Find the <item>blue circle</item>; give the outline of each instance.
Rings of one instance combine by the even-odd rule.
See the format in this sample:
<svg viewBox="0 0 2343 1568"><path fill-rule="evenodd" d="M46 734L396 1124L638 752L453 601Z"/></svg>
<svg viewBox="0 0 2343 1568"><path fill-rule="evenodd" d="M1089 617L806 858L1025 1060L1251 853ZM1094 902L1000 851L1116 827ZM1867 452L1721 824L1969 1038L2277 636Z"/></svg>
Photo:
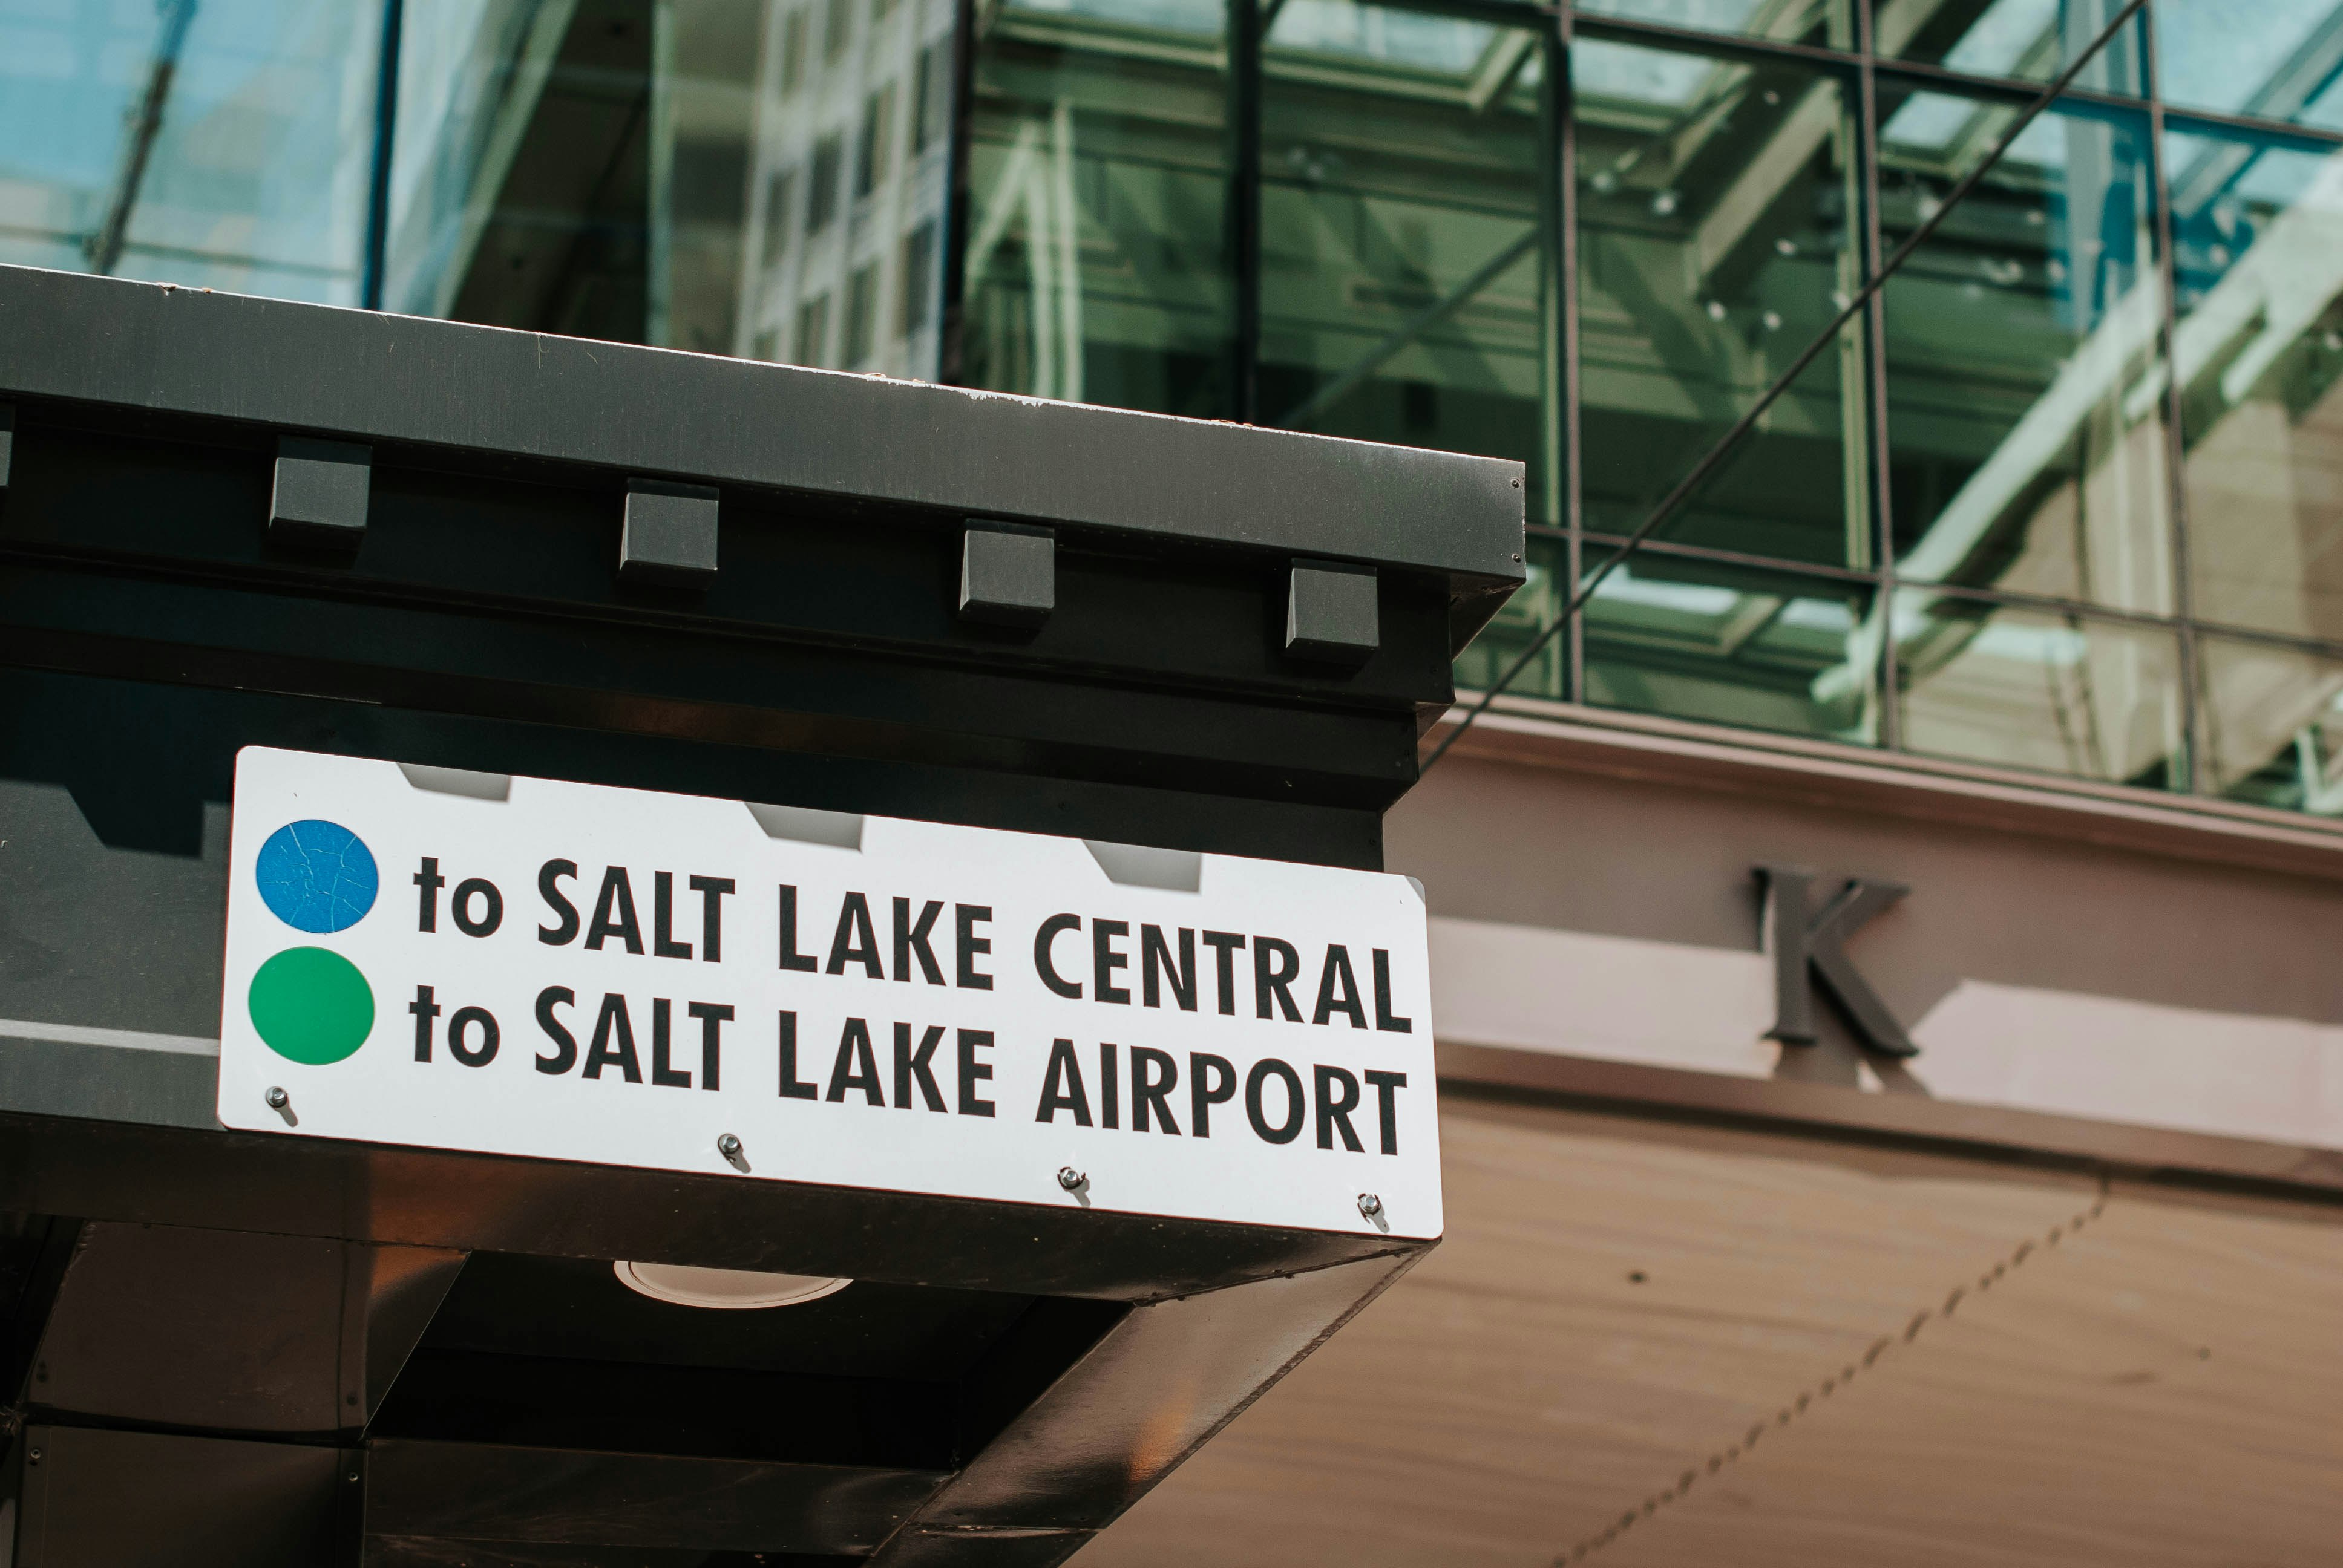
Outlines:
<svg viewBox="0 0 2343 1568"><path fill-rule="evenodd" d="M353 926L369 912L380 886L377 865L366 843L339 823L309 819L279 828L262 846L255 869L256 881L266 905L281 920L300 931L321 934L339 931Z"/></svg>

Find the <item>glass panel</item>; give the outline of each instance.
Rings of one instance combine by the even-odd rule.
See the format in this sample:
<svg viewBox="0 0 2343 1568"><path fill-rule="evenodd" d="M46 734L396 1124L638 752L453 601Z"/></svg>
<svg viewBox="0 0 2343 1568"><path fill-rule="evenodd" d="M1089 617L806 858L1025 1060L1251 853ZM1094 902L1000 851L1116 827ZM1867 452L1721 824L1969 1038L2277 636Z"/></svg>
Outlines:
<svg viewBox="0 0 2343 1568"><path fill-rule="evenodd" d="M1876 739L1875 657L1863 657L1858 646L1873 597L1866 584L1756 570L1653 553L1640 553L1607 576L1584 610L1585 692L1589 703L1861 744ZM1614 548L1590 538L1582 565L1593 568Z"/></svg>
<svg viewBox="0 0 2343 1568"><path fill-rule="evenodd" d="M2209 787L2232 799L2326 816L2343 816L2343 657L2207 636L2199 639L2203 725Z"/></svg>
<svg viewBox="0 0 2343 1568"><path fill-rule="evenodd" d="M9 7L0 32L0 261L343 305L359 303L375 128L380 11L376 4L309 5L298 0L56 1Z"/></svg>
<svg viewBox="0 0 2343 1568"><path fill-rule="evenodd" d="M1904 745L1915 751L2158 789L2186 789L2177 640L2171 631L1906 588L1896 594L1894 615Z"/></svg>
<svg viewBox="0 0 2343 1568"><path fill-rule="evenodd" d="M1039 396L1204 417L1231 415L1234 321L1227 229L1226 80L1220 0L1008 0L978 39L963 265L962 379L971 385Z"/></svg>
<svg viewBox="0 0 2343 1568"><path fill-rule="evenodd" d="M2086 601L2144 612L2168 612L2173 595L2161 349L2161 287L2154 253L2146 119L2121 112L2046 114L2029 125L1985 180L1885 286L1892 528L1900 571L1910 578ZM2016 110L1936 92L1884 96L1882 223L1891 247L1937 209L1946 191L2000 139Z"/></svg>
<svg viewBox="0 0 2343 1568"><path fill-rule="evenodd" d="M1583 15L1615 16L1693 30L1739 35L1840 48L1854 46L1848 0L1578 0L1576 10Z"/></svg>
<svg viewBox="0 0 2343 1568"><path fill-rule="evenodd" d="M650 6L548 0L406 0L393 161L386 307L396 311L622 341L644 341L649 321L653 34Z"/></svg>
<svg viewBox="0 0 2343 1568"><path fill-rule="evenodd" d="M2170 104L2343 130L2343 6L2335 0L2155 0L2161 95Z"/></svg>
<svg viewBox="0 0 2343 1568"><path fill-rule="evenodd" d="M920 377L938 373L941 278L934 258L946 192L952 7L939 0L407 0L391 197L390 308L504 325Z"/></svg>
<svg viewBox="0 0 2343 1568"><path fill-rule="evenodd" d="M2180 322L2174 340L2180 383L2193 611L2200 619L2343 641L2343 154L2289 151L2237 136L2167 136Z"/></svg>
<svg viewBox="0 0 2343 1568"><path fill-rule="evenodd" d="M1550 258L1541 216L1540 45L1536 33L1345 0L1287 0L1264 43L1260 385L1262 422L1334 435L1513 457L1529 464L1533 520L1560 521L1559 495L1549 495L1543 412L1553 357L1546 305Z"/></svg>
<svg viewBox="0 0 2343 1568"><path fill-rule="evenodd" d="M1549 536L1532 536L1527 541L1526 581L1455 661L1454 680L1459 689L1483 692L1504 672L1539 634L1554 623L1563 606L1561 587L1569 579L1565 543ZM1551 638L1505 689L1506 694L1560 699L1567 696L1567 635Z"/></svg>
<svg viewBox="0 0 2343 1568"><path fill-rule="evenodd" d="M1878 0L1875 12L1875 45L1880 55L1910 59L1972 75L2046 83L2063 71L2104 31L2125 0ZM2078 75L2074 85L2100 92L2138 94L2145 90L2145 30L2137 17Z"/></svg>
<svg viewBox="0 0 2343 1568"><path fill-rule="evenodd" d="M1859 264L1848 229L1854 210L1852 131L1837 81L1795 64L1754 65L1588 39L1575 45L1584 506L1588 528L1625 534L1821 331L1856 286ZM1738 446L1726 467L1661 537L1750 553L1838 565L1869 565L1860 327L1853 324Z"/></svg>

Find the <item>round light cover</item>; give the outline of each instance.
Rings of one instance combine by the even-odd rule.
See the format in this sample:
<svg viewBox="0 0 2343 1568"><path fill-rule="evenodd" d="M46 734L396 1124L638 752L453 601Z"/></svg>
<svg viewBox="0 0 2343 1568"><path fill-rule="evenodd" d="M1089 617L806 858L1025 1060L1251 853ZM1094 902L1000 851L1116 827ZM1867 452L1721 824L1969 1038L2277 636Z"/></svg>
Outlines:
<svg viewBox="0 0 2343 1568"><path fill-rule="evenodd" d="M830 1295L852 1282L842 1278L617 1261L613 1268L619 1282L640 1294L670 1303L716 1310L744 1310L774 1308L804 1303Z"/></svg>

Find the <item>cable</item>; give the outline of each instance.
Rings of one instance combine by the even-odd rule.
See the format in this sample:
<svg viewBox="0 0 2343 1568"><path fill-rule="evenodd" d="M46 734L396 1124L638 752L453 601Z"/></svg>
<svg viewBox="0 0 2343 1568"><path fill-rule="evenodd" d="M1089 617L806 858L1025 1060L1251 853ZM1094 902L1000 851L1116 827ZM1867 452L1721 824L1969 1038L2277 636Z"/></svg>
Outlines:
<svg viewBox="0 0 2343 1568"><path fill-rule="evenodd" d="M1568 625L1613 570L1636 550L1701 487L1755 423L1870 302L1899 267L1942 226L2035 119L2053 104L2098 54L2144 6L2147 0L2127 0L2102 31L2016 117L1981 161L1956 183L1936 209L1910 234L1828 325L1683 477L1613 553L1584 578L1556 618L1533 640L1439 742L1419 767L1419 778L1435 765L1553 638Z"/></svg>

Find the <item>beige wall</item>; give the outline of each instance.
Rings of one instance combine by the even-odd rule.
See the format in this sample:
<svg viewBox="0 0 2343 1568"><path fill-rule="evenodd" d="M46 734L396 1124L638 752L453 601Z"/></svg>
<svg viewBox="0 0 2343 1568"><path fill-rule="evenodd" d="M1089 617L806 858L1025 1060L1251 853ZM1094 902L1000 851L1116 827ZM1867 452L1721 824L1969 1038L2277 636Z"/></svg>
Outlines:
<svg viewBox="0 0 2343 1568"><path fill-rule="evenodd" d="M1086 1568L1447 1564L1522 1568L1580 1559L1616 1565L2056 1564L2061 1568L2333 1563L2343 1530L2343 1217L2336 1209L2209 1200L2140 1184L1745 1132L1682 1128L1452 1095L1443 1104L1450 1232L1441 1248L1077 1559Z"/></svg>

